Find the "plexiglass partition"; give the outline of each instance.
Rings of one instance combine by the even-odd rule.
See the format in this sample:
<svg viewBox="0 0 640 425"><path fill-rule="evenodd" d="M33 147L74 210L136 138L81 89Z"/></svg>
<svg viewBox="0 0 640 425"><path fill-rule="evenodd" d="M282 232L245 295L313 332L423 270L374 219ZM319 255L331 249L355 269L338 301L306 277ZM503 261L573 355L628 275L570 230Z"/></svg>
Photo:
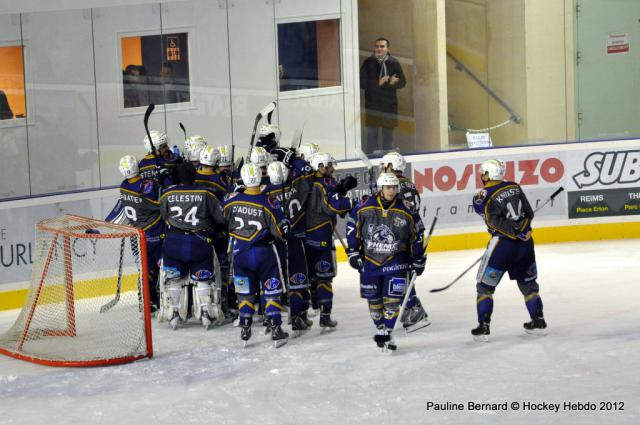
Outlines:
<svg viewBox="0 0 640 425"><path fill-rule="evenodd" d="M194 0L123 5L104 0L92 3L101 7L49 10L0 15L0 200L115 186L121 181L116 164L122 155L145 156L143 117L148 103L156 104L149 128L167 132L171 145L183 148L182 122L189 135L203 135L211 145L234 144L237 156L246 154L256 115L268 102L278 102L271 121L281 126L283 146L297 143L293 135L303 133L305 142L315 142L339 159L354 158L358 147L374 157L392 149L405 154L463 149L640 137L640 50L634 48L640 41L640 2L634 0L550 1L502 0L268 0Z"/></svg>

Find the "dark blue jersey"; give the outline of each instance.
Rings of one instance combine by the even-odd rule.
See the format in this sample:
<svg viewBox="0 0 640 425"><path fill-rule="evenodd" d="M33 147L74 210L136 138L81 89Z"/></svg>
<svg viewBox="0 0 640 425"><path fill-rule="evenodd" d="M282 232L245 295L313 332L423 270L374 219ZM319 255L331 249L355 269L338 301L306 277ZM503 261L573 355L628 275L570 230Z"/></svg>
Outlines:
<svg viewBox="0 0 640 425"><path fill-rule="evenodd" d="M307 244L322 249L333 249L333 231L337 215L345 216L351 209L351 201L348 197L340 195L337 191L337 186L334 178L324 177L313 177L312 184L305 215Z"/></svg>
<svg viewBox="0 0 640 425"><path fill-rule="evenodd" d="M360 252L364 258L364 272L374 275L392 273L408 269L412 261L424 255L423 239L424 229L418 216L414 213L397 197L392 202L383 202L380 193L364 200L352 210L347 220L347 242L350 251Z"/></svg>
<svg viewBox="0 0 640 425"><path fill-rule="evenodd" d="M531 228L531 221L534 217L534 213L527 199L519 185L510 181L493 181L488 183L485 187L474 195L473 200L474 209L484 220L490 234L515 240L524 236Z"/></svg>
<svg viewBox="0 0 640 425"><path fill-rule="evenodd" d="M120 186L120 194L118 202L111 214L105 220L110 221L122 211L124 218L123 224L127 224L140 229L144 230L148 240L151 242L158 240L163 228L163 224L160 218L159 205L158 199L159 189L156 183L152 180L144 180L137 176L130 179L125 179Z"/></svg>
<svg viewBox="0 0 640 425"><path fill-rule="evenodd" d="M207 188L217 197L221 203L225 197L229 192L229 182L226 174L215 171L203 170L201 169L197 171L195 183Z"/></svg>
<svg viewBox="0 0 640 425"><path fill-rule="evenodd" d="M254 193L251 188L244 192L235 192L229 195L223 204L224 214L225 219L228 224L229 235L233 240L233 253L237 254L254 246L269 246L276 240L284 240L285 237L281 229L284 221L281 204L274 198L262 193Z"/></svg>

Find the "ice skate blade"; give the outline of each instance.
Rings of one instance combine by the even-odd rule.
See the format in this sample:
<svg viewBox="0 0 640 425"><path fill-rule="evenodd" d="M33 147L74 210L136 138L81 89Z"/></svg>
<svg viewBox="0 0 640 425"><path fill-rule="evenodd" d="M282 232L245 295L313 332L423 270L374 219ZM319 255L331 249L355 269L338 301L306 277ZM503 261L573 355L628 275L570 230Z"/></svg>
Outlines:
<svg viewBox="0 0 640 425"><path fill-rule="evenodd" d="M528 334L536 336L545 336L547 335L547 331L545 327L545 329L541 329L537 328L535 329L525 329L525 332Z"/></svg>
<svg viewBox="0 0 640 425"><path fill-rule="evenodd" d="M307 330L292 330L291 337L294 338L298 338L302 336L308 332L308 328Z"/></svg>
<svg viewBox="0 0 640 425"><path fill-rule="evenodd" d="M321 327L320 332L321 335L326 334L327 334L331 333L335 331L337 327Z"/></svg>
<svg viewBox="0 0 640 425"><path fill-rule="evenodd" d="M423 320L423 321L418 322L415 324L404 328L406 334L411 333L412 333L429 326L431 325L431 322L427 320Z"/></svg>
<svg viewBox="0 0 640 425"><path fill-rule="evenodd" d="M244 340L243 343L243 349L246 349L248 345L249 341L250 340Z"/></svg>
<svg viewBox="0 0 640 425"><path fill-rule="evenodd" d="M489 342L489 336L487 335L474 335L473 337L474 341L478 342L482 342L486 343Z"/></svg>
<svg viewBox="0 0 640 425"><path fill-rule="evenodd" d="M273 345L275 349L279 348L287 344L288 340L289 339L279 339L281 340L277 340L273 341Z"/></svg>

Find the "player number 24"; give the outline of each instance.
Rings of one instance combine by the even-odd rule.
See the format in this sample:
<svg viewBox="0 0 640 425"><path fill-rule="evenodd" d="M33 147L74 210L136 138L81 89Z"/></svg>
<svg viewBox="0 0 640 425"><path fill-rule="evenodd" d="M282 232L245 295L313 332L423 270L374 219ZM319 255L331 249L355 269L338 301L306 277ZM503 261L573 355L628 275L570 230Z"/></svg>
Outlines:
<svg viewBox="0 0 640 425"><path fill-rule="evenodd" d="M190 224L195 227L201 221L196 217L197 211L197 207L195 206L188 211L182 220L183 221ZM169 210L176 213L171 218L178 219L183 215L183 209L177 206L173 206Z"/></svg>

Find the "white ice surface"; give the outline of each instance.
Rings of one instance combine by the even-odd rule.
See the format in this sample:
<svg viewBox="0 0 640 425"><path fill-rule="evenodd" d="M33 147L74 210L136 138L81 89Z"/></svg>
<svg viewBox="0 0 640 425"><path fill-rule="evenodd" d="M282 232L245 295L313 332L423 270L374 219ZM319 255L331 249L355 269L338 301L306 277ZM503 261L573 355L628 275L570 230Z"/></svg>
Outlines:
<svg viewBox="0 0 640 425"><path fill-rule="evenodd" d="M44 367L0 356L0 424L237 424L412 424L416 423L523 424L640 424L640 319L639 308L640 240L623 241L541 245L537 247L539 280L550 332L545 338L523 334L522 323L529 319L516 283L504 279L497 289L490 343L475 343L468 332L476 324L474 272L445 292L430 295L428 289L444 285L480 256L480 249L430 254L427 270L416 287L433 323L429 328L396 338L400 349L393 356L378 352L372 339L373 329L365 302L359 298L357 274L342 262L335 285L334 317L340 322L337 331L321 336L316 324L308 334L276 350L255 326L252 346L242 349L238 328L227 326L206 332L197 324L172 331L167 324L153 323L155 358L128 365L85 369ZM515 402L624 402L624 411L568 412L553 413L536 411L468 412L465 405L470 401L482 403ZM427 411L427 401L465 403L464 411ZM10 326L18 312L0 312L0 332Z"/></svg>

